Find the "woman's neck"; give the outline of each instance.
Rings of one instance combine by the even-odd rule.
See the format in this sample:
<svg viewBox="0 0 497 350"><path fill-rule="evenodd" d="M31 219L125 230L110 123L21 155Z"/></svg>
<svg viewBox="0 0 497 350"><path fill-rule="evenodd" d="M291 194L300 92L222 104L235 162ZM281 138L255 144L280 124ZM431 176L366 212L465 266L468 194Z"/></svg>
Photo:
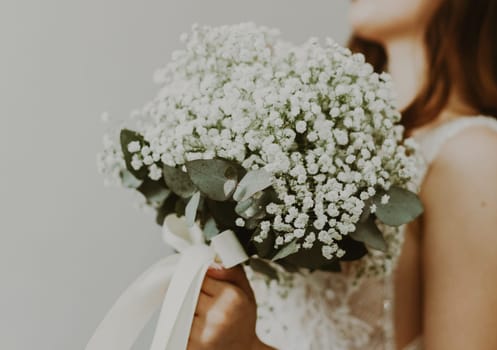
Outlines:
<svg viewBox="0 0 497 350"><path fill-rule="evenodd" d="M396 87L397 93L397 104L399 109L402 110L408 106L416 97L418 93L421 89L425 81L425 77L427 73L426 53L422 35L412 33L412 35L395 38L389 40L384 44L388 59L388 65L387 69L391 75Z"/></svg>
<svg viewBox="0 0 497 350"><path fill-rule="evenodd" d="M388 65L387 69L391 75L397 91L397 105L400 110L405 109L415 99L425 83L429 72L427 60L427 56L423 34L414 34L408 35L386 41L384 44L388 59ZM446 121L452 119L465 115L472 115L477 114L477 111L466 103L456 88L451 91L447 105L433 122L425 127L430 128Z"/></svg>

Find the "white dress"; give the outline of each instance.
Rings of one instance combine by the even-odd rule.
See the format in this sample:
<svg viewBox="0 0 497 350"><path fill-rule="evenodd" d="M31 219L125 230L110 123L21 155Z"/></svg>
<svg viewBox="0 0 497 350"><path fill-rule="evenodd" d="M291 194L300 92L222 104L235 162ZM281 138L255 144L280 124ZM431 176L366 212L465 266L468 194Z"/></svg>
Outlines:
<svg viewBox="0 0 497 350"><path fill-rule="evenodd" d="M260 275L248 270L249 278L254 289L258 305L257 333L262 341L281 350L395 350L392 308L394 295L393 290L393 273L397 258L389 266L382 266L387 273L382 277L368 276L357 278L358 270L365 267L381 265L382 258L373 254L359 263L350 263L342 273L316 272L306 275L295 275L285 283L268 282ZM497 120L489 117L475 116L456 119L416 137L420 147L422 158L419 165L420 170L415 186L419 187L430 164L435 158L445 142L467 128L474 126L482 126L491 128L497 131ZM400 255L403 241L404 227L395 232L398 240L391 245L391 252L396 252L396 256ZM422 350L422 340L421 336L404 350Z"/></svg>

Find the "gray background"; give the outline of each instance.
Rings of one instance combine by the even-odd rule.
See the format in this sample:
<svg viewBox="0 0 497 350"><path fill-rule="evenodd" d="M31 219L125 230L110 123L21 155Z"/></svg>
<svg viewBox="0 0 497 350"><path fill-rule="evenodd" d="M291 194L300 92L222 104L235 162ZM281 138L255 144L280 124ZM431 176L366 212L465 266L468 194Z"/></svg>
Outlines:
<svg viewBox="0 0 497 350"><path fill-rule="evenodd" d="M115 0L0 0L0 350L63 350L82 349L100 320L124 288L143 270L168 252L160 240L159 229L150 217L134 208L130 194L121 190L104 188L95 167L95 155L100 149L104 129L98 116L106 110L115 118L122 119L153 96L152 72L168 60L172 51L179 46L177 38L195 22L203 24L225 24L250 20L282 29L285 38L300 42L311 35L322 36L330 35L343 43L347 34L347 0L314 0L300 1L278 0L196 0L143 1ZM151 326L134 348L144 350L149 342Z"/></svg>

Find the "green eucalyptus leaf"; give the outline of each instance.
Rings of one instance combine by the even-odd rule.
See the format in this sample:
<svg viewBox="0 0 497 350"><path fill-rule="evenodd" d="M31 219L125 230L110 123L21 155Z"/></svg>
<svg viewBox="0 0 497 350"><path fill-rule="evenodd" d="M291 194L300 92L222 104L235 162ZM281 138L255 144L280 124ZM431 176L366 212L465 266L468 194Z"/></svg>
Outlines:
<svg viewBox="0 0 497 350"><path fill-rule="evenodd" d="M140 143L141 146L147 145L147 143L144 139L142 135L135 131L127 129L122 129L120 133L120 142L127 170L134 176L138 179L146 179L148 171L146 167L144 166L138 170L136 170L131 166L132 156L133 154L128 151L128 147L129 143L136 141Z"/></svg>
<svg viewBox="0 0 497 350"><path fill-rule="evenodd" d="M385 252L387 251L387 245L382 233L378 228L372 215L366 221L357 223L355 232L350 233L350 237L351 237L355 240L365 243L368 247Z"/></svg>
<svg viewBox="0 0 497 350"><path fill-rule="evenodd" d="M195 222L197 212L200 200L200 192L195 192L188 202L185 208L185 212L186 222L189 227L193 226Z"/></svg>
<svg viewBox="0 0 497 350"><path fill-rule="evenodd" d="M362 212L360 217L359 222L363 222L367 221L371 214L371 206L373 203L373 202L372 198L370 198L364 202L364 207L363 212Z"/></svg>
<svg viewBox="0 0 497 350"><path fill-rule="evenodd" d="M165 218L168 215L175 212L175 207L176 203L179 198L178 196L173 193L171 193L167 198L162 205L162 206L157 209L156 222L158 225L162 226Z"/></svg>
<svg viewBox="0 0 497 350"><path fill-rule="evenodd" d="M252 197L245 200L239 202L235 208L236 213L245 219L256 218L260 219L267 216L266 207L269 203L277 201L277 196L273 188L270 188L262 192L258 192Z"/></svg>
<svg viewBox="0 0 497 350"><path fill-rule="evenodd" d="M206 222L203 229L206 240L211 240L212 238L220 233L220 231L217 226L215 221L214 218L210 217Z"/></svg>
<svg viewBox="0 0 497 350"><path fill-rule="evenodd" d="M163 174L164 180L168 187L176 194L184 198L188 198L192 196L197 190L196 186L192 182L188 174L184 172L180 169L166 165L163 165Z"/></svg>
<svg viewBox="0 0 497 350"><path fill-rule="evenodd" d="M261 217L259 213L259 216L255 216L245 220L245 228L250 229L248 230L253 230L258 227L259 224L262 220L264 216Z"/></svg>
<svg viewBox="0 0 497 350"><path fill-rule="evenodd" d="M233 199L237 201L242 201L246 200L256 193L263 190L272 185L272 181L273 179L272 174L261 168L262 169L253 170L246 173L239 183L233 195Z"/></svg>
<svg viewBox="0 0 497 350"><path fill-rule="evenodd" d="M141 185L143 181L139 179L136 178L131 172L126 169L121 169L120 174L121 181L124 187L136 189L137 188Z"/></svg>
<svg viewBox="0 0 497 350"><path fill-rule="evenodd" d="M239 215L245 219L249 219L255 217L261 218L265 216L266 215L265 208L264 206L260 205L259 200L248 199L248 200L243 202L239 202L237 206L236 205L235 210ZM247 201L250 201L250 205L248 205Z"/></svg>
<svg viewBox="0 0 497 350"><path fill-rule="evenodd" d="M267 276L268 278L273 279L278 279L278 273L276 269L269 263L266 261L262 259L256 258L250 258L249 263L251 268L255 271L263 274Z"/></svg>
<svg viewBox="0 0 497 350"><path fill-rule="evenodd" d="M263 192L258 192L254 196L243 201L239 202L235 208L235 212L239 215L245 219L245 227L250 230L254 229L259 225L260 221L268 215L266 211L266 206L275 200L276 196L274 189L271 188Z"/></svg>
<svg viewBox="0 0 497 350"><path fill-rule="evenodd" d="M418 196L414 193L396 186L392 186L387 193L381 192L376 195L373 200L374 204L377 206L375 214L379 220L385 224L392 226L399 226L412 221L423 212L423 206ZM381 199L386 193L390 198L387 204L382 204Z"/></svg>
<svg viewBox="0 0 497 350"><path fill-rule="evenodd" d="M323 256L322 251L323 244L319 241L315 241L312 247L307 249L301 248L298 252L287 257L283 261L285 262L301 268L306 268L314 270L318 269L322 269L324 266L332 264L332 260L327 259Z"/></svg>
<svg viewBox="0 0 497 350"><path fill-rule="evenodd" d="M255 201L253 198L248 198L248 199L238 202L238 203L235 208L235 212L241 216L244 213L250 208L252 207Z"/></svg>
<svg viewBox="0 0 497 350"><path fill-rule="evenodd" d="M261 230L260 227L257 227L252 235L251 240L251 241L255 248L258 256L262 258L268 258L272 255L275 238L274 234L272 231L268 232L268 236L262 242L258 242L254 240L254 237L258 236Z"/></svg>
<svg viewBox="0 0 497 350"><path fill-rule="evenodd" d="M232 201L217 201L207 198L205 200L208 210L217 223L219 229L222 230L230 229L235 230L239 228L235 224L236 219L239 217L236 213L234 209L235 209L236 202Z"/></svg>
<svg viewBox="0 0 497 350"><path fill-rule="evenodd" d="M343 239L337 242L338 246L345 251L345 255L338 260L343 261L353 261L358 260L365 256L368 252L366 245L362 242L357 241L351 238L349 234L341 238Z"/></svg>
<svg viewBox="0 0 497 350"><path fill-rule="evenodd" d="M288 262L284 259L277 261L276 263L284 268L287 272L294 273L298 272L300 269L301 268L297 266L289 262Z"/></svg>
<svg viewBox="0 0 497 350"><path fill-rule="evenodd" d="M180 217L185 216L186 204L187 204L185 199L180 197L179 196L177 200L175 203L174 211L178 217Z"/></svg>
<svg viewBox="0 0 497 350"><path fill-rule="evenodd" d="M276 253L276 255L271 260L276 261L287 257L298 252L299 250L300 244L298 244L296 240L293 241L287 244Z"/></svg>
<svg viewBox="0 0 497 350"><path fill-rule="evenodd" d="M144 195L147 200L147 203L155 207L160 207L169 195L170 191L166 187L163 181L156 181L146 178L142 183L137 189L138 191Z"/></svg>
<svg viewBox="0 0 497 350"><path fill-rule="evenodd" d="M189 176L193 183L197 186L199 190L209 198L218 201L225 201L229 199L234 191L238 182L238 173L236 167L232 162L222 159L216 159L204 160L201 159L188 162L185 164Z"/></svg>

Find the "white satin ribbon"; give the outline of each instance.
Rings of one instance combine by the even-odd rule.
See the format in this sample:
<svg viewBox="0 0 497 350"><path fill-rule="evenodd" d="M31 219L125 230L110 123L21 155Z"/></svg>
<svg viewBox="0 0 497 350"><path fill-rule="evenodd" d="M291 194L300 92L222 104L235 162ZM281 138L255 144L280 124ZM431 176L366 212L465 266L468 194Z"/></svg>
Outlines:
<svg viewBox="0 0 497 350"><path fill-rule="evenodd" d="M188 228L183 217L179 218L174 215L169 215L164 221L162 233L164 241L179 252L161 260L143 273L119 298L101 323L88 343L86 350L129 350L157 308L162 304L161 311L150 350L185 350L187 346L189 335L200 290L207 268L219 257L224 267L229 268L246 261L248 257L233 232L229 230L223 232L213 238L210 246L206 245L201 230L198 225Z"/></svg>

